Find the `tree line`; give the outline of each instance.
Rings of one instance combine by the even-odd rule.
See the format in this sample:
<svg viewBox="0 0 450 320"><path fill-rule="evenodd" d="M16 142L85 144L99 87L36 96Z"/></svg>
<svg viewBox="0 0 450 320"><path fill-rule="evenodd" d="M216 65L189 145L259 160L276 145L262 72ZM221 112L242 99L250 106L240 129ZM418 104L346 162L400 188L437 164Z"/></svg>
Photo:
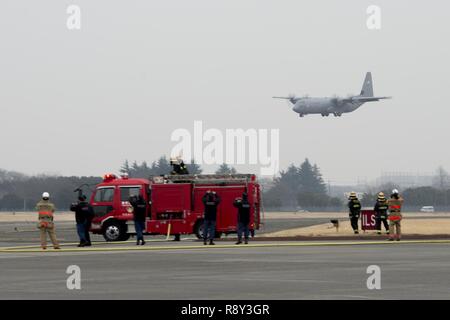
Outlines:
<svg viewBox="0 0 450 320"><path fill-rule="evenodd" d="M82 189L88 197L97 183L102 181L102 177L84 176L79 177L73 176L72 177L44 175L30 176L17 172L0 169L0 211L25 211L34 210L35 204L39 201L43 191L50 192L51 198L58 210L66 211L72 202L76 201L77 194L73 191L82 185L88 185ZM132 178L147 178L151 176L169 174L172 169L170 162L164 155L149 165L146 161L139 163L134 160L131 164L127 159L119 169L120 174L126 174ZM216 171L217 174L237 173L236 169L226 164L222 164ZM186 163L187 167L190 174L198 174L202 173L202 168L198 165L194 163Z"/></svg>
<svg viewBox="0 0 450 320"><path fill-rule="evenodd" d="M147 178L151 176L155 176L167 174L171 172L172 168L168 159L164 155L157 160L153 161L150 165L145 161L141 162L140 164L135 161L130 165L128 160L125 161L119 170L120 174L126 174L130 177L135 178ZM233 174L238 173L236 169L229 165L224 163L215 171L215 174ZM191 162L185 164L190 174L201 174L203 170L201 167L192 160Z"/></svg>
<svg viewBox="0 0 450 320"><path fill-rule="evenodd" d="M340 198L328 196L327 187L317 164L313 164L306 158L299 166L292 164L285 170L280 171L279 175L266 183L262 183L263 187L263 206L269 210L297 210L302 209L311 211L326 210L338 210L345 209L346 200L344 195ZM75 201L77 194L73 191L81 185L86 184L90 187L84 189L87 194L97 184L101 182L101 177L86 176L78 177L53 176L45 175L29 176L16 172L0 169L0 210L4 211L33 210L42 193L46 191L50 193L55 204L59 210L67 210L71 202ZM437 209L450 209L450 180L444 169L440 168L434 186L409 188L401 191L405 200L405 209L417 211L423 206L433 206ZM140 163L125 161L118 171L131 177L147 178L156 175L168 174L172 170L169 159L163 156L149 164L144 161ZM363 206L370 207L374 205L379 191L383 191L388 197L393 188L400 189L394 184L387 184L376 190L368 190L361 198ZM236 169L229 165L223 164L216 170L215 174L233 174L238 173ZM190 174L199 174L203 171L201 167L194 163L186 163Z"/></svg>
<svg viewBox="0 0 450 320"><path fill-rule="evenodd" d="M270 209L281 210L285 209L294 210L298 209L309 210L324 210L327 208L340 209L343 204L342 200L338 198L329 196L327 192L327 188L319 168L316 164L311 164L309 159L305 159L303 163L299 166L292 164L285 170L281 171L279 176L273 180L273 186L267 190L264 190L263 196L264 206Z"/></svg>
<svg viewBox="0 0 450 320"><path fill-rule="evenodd" d="M79 177L73 176L69 177L40 175L38 176L27 176L13 177L9 176L5 179L0 179L0 210L7 211L22 211L34 210L35 204L39 201L41 196L44 191L49 192L54 203L58 210L67 211L71 203L76 200L77 196L74 190L83 184L88 184L92 188L103 180L99 177L89 177L85 176Z"/></svg>

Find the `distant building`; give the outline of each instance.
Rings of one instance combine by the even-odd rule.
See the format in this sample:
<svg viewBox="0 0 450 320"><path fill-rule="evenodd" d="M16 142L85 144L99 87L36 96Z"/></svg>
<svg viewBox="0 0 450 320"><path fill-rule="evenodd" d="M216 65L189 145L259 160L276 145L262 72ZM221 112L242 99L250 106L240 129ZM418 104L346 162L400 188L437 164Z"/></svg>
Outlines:
<svg viewBox="0 0 450 320"><path fill-rule="evenodd" d="M400 172L383 172L380 177L376 179L376 185L380 186L393 183L401 188L408 188L426 186L432 186L435 175L430 173L422 173Z"/></svg>

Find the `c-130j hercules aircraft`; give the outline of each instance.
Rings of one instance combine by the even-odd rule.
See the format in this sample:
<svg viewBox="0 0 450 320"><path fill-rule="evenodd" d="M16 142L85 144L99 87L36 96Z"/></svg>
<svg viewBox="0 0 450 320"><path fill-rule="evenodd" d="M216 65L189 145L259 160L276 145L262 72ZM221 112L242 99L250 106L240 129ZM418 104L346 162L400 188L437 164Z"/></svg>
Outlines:
<svg viewBox="0 0 450 320"><path fill-rule="evenodd" d="M373 86L371 73L367 72L360 95L354 96L350 96L345 98L339 97L297 97L294 95L286 97L272 97L279 99L288 99L293 105L293 111L298 112L300 117L309 114L320 114L323 116L328 116L329 114L333 114L337 117L345 113L353 112L366 102L377 101L384 99L389 99L392 97L375 97L373 94Z"/></svg>

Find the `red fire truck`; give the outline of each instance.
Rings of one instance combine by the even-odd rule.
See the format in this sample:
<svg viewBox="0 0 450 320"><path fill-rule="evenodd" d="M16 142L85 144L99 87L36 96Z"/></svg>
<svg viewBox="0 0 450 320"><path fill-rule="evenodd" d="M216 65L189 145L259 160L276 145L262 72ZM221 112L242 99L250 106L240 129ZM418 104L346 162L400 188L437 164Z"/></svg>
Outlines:
<svg viewBox="0 0 450 320"><path fill-rule="evenodd" d="M96 234L102 234L107 241L122 241L126 240L135 233L132 210L128 198L133 195L142 195L147 203L146 235L174 235L179 239L180 234L195 234L198 238L202 238L204 206L202 198L208 189L214 191L221 197L221 202L218 207L216 230L216 238L223 234L235 233L237 229L237 210L233 205L235 198L241 197L243 192L247 191L252 209L250 224L250 230L258 230L260 225L260 213L261 199L260 188L255 175L247 174L217 175L174 175L156 176L149 179L141 179L121 177L110 174L104 176L103 182L97 185L91 197L90 202L94 209L95 217L92 224L91 231Z"/></svg>

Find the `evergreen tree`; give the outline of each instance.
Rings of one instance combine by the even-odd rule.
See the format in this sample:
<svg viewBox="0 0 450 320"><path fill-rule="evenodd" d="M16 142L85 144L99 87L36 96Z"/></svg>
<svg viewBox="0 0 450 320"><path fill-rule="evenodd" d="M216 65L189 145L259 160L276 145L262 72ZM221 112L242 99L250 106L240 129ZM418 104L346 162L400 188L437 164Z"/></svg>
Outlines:
<svg viewBox="0 0 450 320"><path fill-rule="evenodd" d="M130 168L128 160L125 160L124 164L122 166L119 170L120 173L122 174L126 174L130 175L131 168Z"/></svg>
<svg viewBox="0 0 450 320"><path fill-rule="evenodd" d="M330 207L340 207L342 204L341 199L329 197L326 192L326 186L323 180L319 167L310 163L306 158L299 168L292 164L288 167L286 171L280 171L280 176L274 179L274 186L264 193L265 204L268 206L296 208L299 206L305 209L323 208Z"/></svg>
<svg viewBox="0 0 450 320"><path fill-rule="evenodd" d="M294 164L291 164L287 169L286 171L281 171L280 173L280 177L275 179L275 185L283 185L290 189L293 192L297 193L299 190L301 183L301 178L299 170Z"/></svg>
<svg viewBox="0 0 450 320"><path fill-rule="evenodd" d="M136 161L134 161L131 167L130 173L130 177L138 177L137 175L139 171L140 167Z"/></svg>
<svg viewBox="0 0 450 320"><path fill-rule="evenodd" d="M194 161L194 159L192 159L191 162L192 163L186 164L186 166L189 172L189 174L200 174L202 173L202 169L201 169L200 165L196 164Z"/></svg>
<svg viewBox="0 0 450 320"><path fill-rule="evenodd" d="M317 165L312 166L307 157L304 162L300 166L299 170L300 188L300 192L313 193L324 195L326 194L326 187L323 181L323 179L319 169Z"/></svg>
<svg viewBox="0 0 450 320"><path fill-rule="evenodd" d="M293 164L291 164L286 171L282 170L279 177L275 178L273 187L267 191L264 195L266 203L270 205L276 205L280 207L297 207L297 201L296 197L298 193L300 184L300 180L298 168Z"/></svg>
<svg viewBox="0 0 450 320"><path fill-rule="evenodd" d="M151 171L153 175L161 175L170 174L170 173L172 170L170 163L165 156L161 156L157 161L152 164Z"/></svg>
<svg viewBox="0 0 450 320"><path fill-rule="evenodd" d="M215 173L218 174L235 174L237 173L236 169L232 167L225 163L223 163L216 171Z"/></svg>
<svg viewBox="0 0 450 320"><path fill-rule="evenodd" d="M313 167L313 172L315 177L316 183L316 192L322 194L326 194L326 185L323 179L322 175L318 166L316 165L318 164L314 164Z"/></svg>

